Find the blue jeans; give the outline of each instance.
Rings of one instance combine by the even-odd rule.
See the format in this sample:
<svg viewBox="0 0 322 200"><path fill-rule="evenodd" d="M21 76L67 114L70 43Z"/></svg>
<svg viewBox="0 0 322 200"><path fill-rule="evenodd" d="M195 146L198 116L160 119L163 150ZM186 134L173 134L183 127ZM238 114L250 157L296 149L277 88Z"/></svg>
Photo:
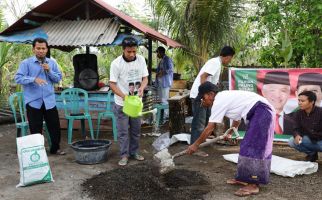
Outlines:
<svg viewBox="0 0 322 200"><path fill-rule="evenodd" d="M303 136L302 141L302 143L298 145L294 143L294 139L292 136L289 140L288 143L290 147L294 148L299 151L302 152L306 153L306 154L311 156L312 155L317 152L322 152L322 140L316 141L318 142L313 143L308 136Z"/></svg>
<svg viewBox="0 0 322 200"><path fill-rule="evenodd" d="M190 144L193 144L199 137L205 128L208 122L211 112L211 108L208 108L201 106L201 100L191 99L192 102L193 118L191 126L191 137Z"/></svg>
<svg viewBox="0 0 322 200"><path fill-rule="evenodd" d="M134 154L138 153L139 146L139 142L141 130L141 119L140 117L136 118L131 118L126 115L122 112L123 107L116 104L114 104L114 106L113 110L116 118L117 124L118 141L120 149L120 156L123 157L127 157Z"/></svg>

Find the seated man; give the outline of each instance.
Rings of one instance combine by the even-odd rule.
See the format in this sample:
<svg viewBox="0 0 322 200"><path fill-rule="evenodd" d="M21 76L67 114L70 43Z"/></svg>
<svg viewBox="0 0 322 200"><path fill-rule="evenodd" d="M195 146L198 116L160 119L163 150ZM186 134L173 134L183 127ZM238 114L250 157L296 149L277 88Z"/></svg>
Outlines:
<svg viewBox="0 0 322 200"><path fill-rule="evenodd" d="M315 106L315 103L317 98L315 93L311 91L304 91L299 94L298 97L299 110L295 114L295 121L293 135L294 137L289 139L289 145L299 151L307 154L306 160L313 162L318 160L318 152L322 152L322 108Z"/></svg>

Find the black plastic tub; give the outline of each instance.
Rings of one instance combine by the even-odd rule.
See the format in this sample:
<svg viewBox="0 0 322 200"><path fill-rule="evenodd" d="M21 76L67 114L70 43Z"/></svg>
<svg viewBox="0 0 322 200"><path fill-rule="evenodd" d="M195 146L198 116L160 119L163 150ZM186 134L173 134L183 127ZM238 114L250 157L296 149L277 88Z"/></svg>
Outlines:
<svg viewBox="0 0 322 200"><path fill-rule="evenodd" d="M108 150L111 144L111 141L107 140L86 140L82 141L74 142L71 146L74 151L76 162L80 164L88 164L88 165L92 164L96 164L105 162L107 159L108 154Z"/></svg>

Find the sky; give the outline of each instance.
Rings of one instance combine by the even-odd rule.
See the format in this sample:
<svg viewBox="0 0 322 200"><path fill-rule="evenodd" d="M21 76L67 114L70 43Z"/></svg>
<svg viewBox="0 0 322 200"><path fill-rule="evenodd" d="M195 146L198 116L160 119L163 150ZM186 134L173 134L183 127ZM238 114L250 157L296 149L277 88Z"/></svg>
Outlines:
<svg viewBox="0 0 322 200"><path fill-rule="evenodd" d="M19 9L24 11L25 13L27 8L25 2L26 2L34 7L38 6L39 5L44 2L46 1L44 0L5 0L1 0L1 1L13 3L17 6L15 7L19 7ZM15 21L15 19L11 12L9 12L5 7L5 10L4 15L6 20L9 25L13 24ZM102 0L104 1L110 5L114 7L118 7L117 6L127 0ZM135 1L135 4L134 4L139 10L144 7L145 3L145 0L134 0L131 2Z"/></svg>

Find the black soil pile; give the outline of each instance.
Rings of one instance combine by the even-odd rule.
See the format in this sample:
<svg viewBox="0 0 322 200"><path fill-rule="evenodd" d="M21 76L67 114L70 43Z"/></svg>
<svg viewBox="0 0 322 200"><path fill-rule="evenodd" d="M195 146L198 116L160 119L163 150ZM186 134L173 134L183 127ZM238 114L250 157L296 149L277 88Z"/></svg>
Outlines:
<svg viewBox="0 0 322 200"><path fill-rule="evenodd" d="M211 187L206 177L198 172L181 169L174 170L164 175L160 175L157 168L147 161L139 164L124 167L102 173L86 180L82 185L83 191L96 200L116 199L123 200L170 200L174 199L178 200L195 199L203 199L203 195L210 191Z"/></svg>

